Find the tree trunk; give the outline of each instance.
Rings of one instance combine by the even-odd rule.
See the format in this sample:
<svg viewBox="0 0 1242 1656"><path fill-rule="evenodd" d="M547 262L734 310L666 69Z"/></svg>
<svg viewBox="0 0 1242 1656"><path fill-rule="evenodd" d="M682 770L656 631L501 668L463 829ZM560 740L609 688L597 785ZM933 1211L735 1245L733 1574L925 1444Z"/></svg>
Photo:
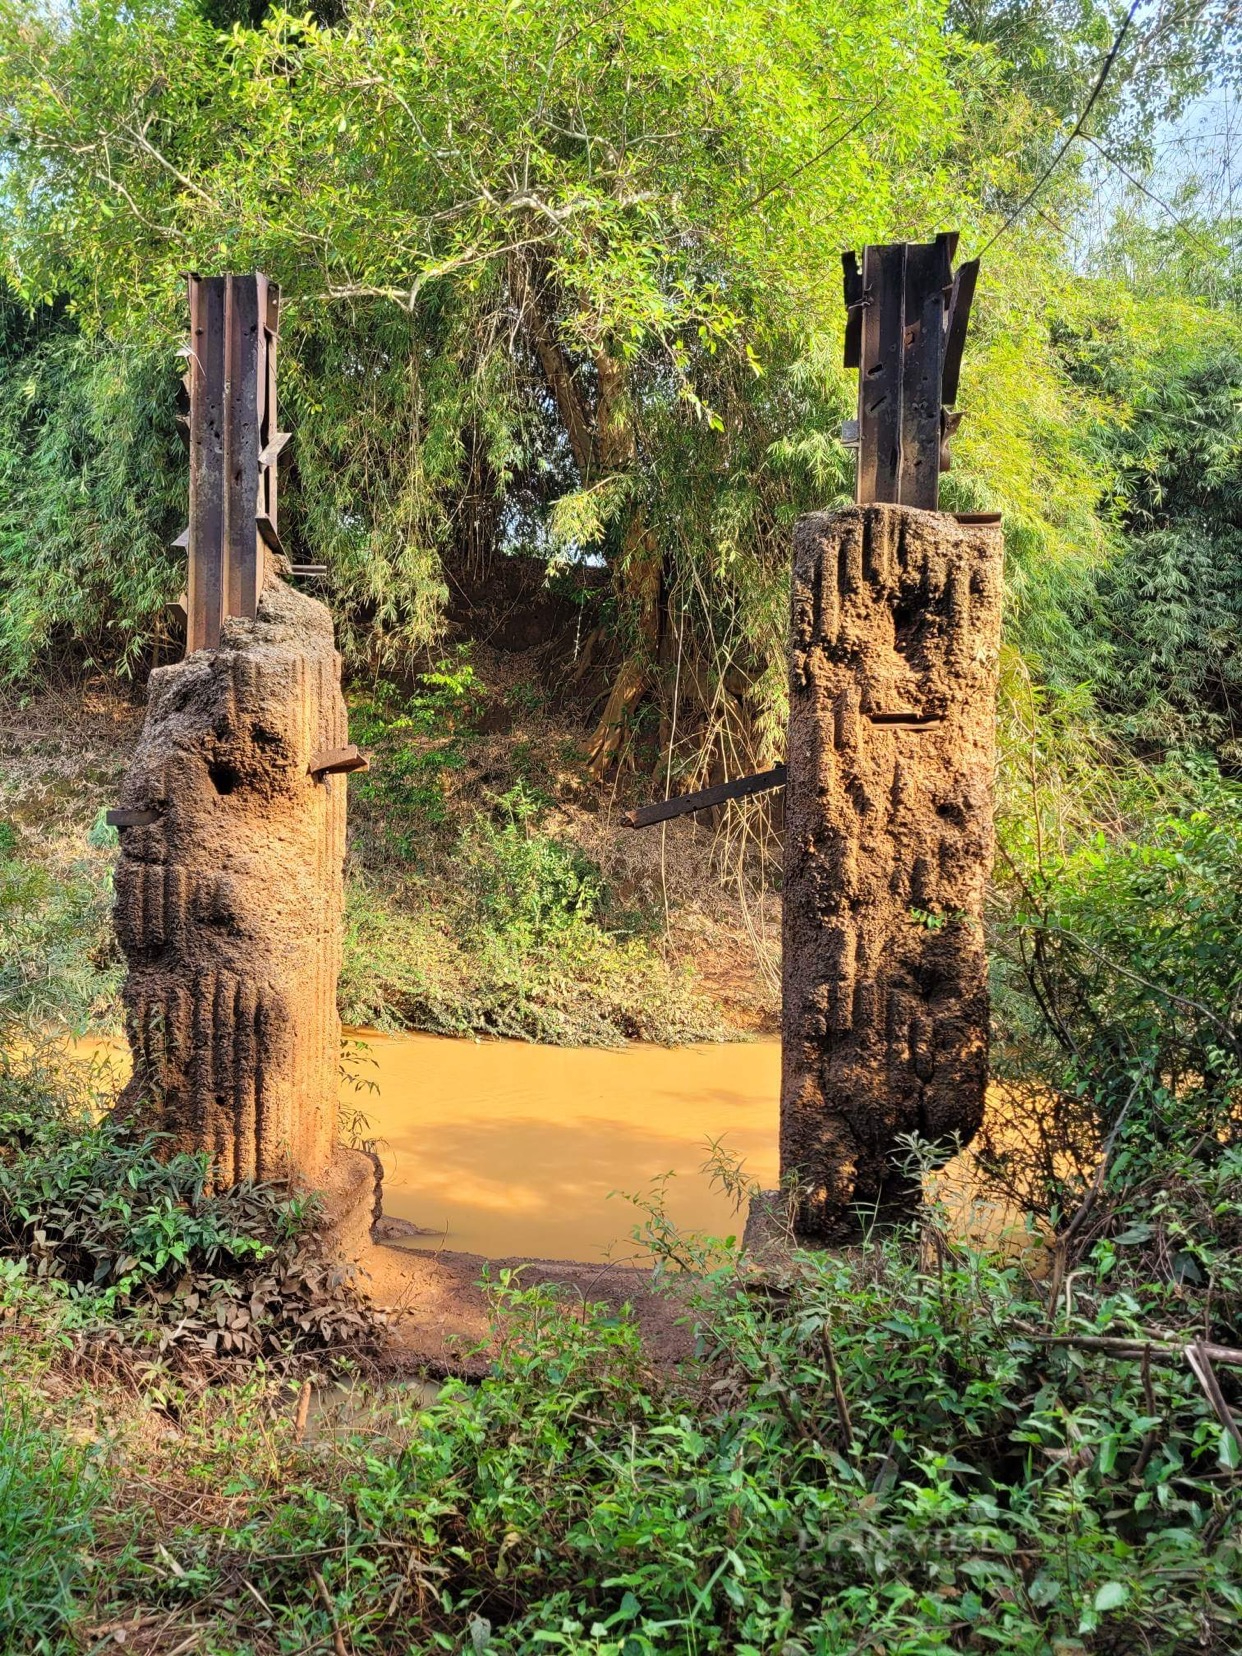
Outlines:
<svg viewBox="0 0 1242 1656"><path fill-rule="evenodd" d="M594 357L598 398L592 411L559 338L546 301L546 290L527 257L518 254L511 263L511 290L525 322L548 387L556 402L583 486L600 476L633 473L638 450L629 405L627 367L622 359L602 349ZM589 767L600 778L616 761L635 708L649 688L659 645L662 602L662 561L641 500L634 504L622 539L622 553L616 573L618 596L637 621L637 640L617 672L603 713L589 743Z"/></svg>
<svg viewBox="0 0 1242 1656"><path fill-rule="evenodd" d="M619 667L605 707L588 746L589 770L600 779L618 759L635 710L649 688L659 646L662 605L662 559L647 520L645 504L640 500L634 503L624 534L616 587L623 606L634 615L638 631L633 646ZM614 473L633 470L638 452L629 406L625 363L601 351L594 358L599 391L597 411L597 450L601 472Z"/></svg>
<svg viewBox="0 0 1242 1656"><path fill-rule="evenodd" d="M594 469L595 447L591 413L574 378L572 365L558 339L543 299L544 289L533 273L528 258L518 253L510 263L510 290L529 332L546 381L564 423L571 450L582 481L586 482Z"/></svg>
<svg viewBox="0 0 1242 1656"><path fill-rule="evenodd" d="M588 762L591 773L600 779L616 761L634 710L650 686L650 674L658 652L662 603L662 565L653 537L646 524L645 508L638 504L627 527L620 571L620 590L623 600L637 610L638 638L635 646L622 662L610 690L609 698L588 746Z"/></svg>

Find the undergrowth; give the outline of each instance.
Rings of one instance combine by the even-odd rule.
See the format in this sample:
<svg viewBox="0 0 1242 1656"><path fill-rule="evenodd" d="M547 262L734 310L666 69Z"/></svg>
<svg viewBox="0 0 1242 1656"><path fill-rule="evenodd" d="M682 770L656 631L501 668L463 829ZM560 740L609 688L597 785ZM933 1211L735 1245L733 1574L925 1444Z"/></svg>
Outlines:
<svg viewBox="0 0 1242 1656"><path fill-rule="evenodd" d="M0 1067L0 1350L9 1392L28 1398L0 1453L12 1500L0 1547L18 1585L4 1601L3 1649L74 1653L124 1631L132 1649L249 1655L568 1651L596 1656L860 1656L1003 1650L1020 1656L1227 1655L1242 1643L1238 1516L1242 1482L1242 1146L1236 1123L1236 792L1226 789L1188 816L1153 819L1144 838L1081 839L1015 868L1005 964L1044 1012L1042 1085L1078 1111L1057 1117L1027 1186L1050 1224L1046 1246L1022 1258L965 1246L935 1200L904 1229L871 1232L838 1253L795 1253L757 1273L735 1246L678 1236L653 1197L640 1240L659 1261L657 1282L695 1326L695 1361L655 1370L634 1319L507 1275L491 1284L491 1370L480 1385L449 1383L429 1409L396 1392L374 1399L366 1428L303 1435L289 1386L289 1353L363 1349L345 1284L311 1315L295 1289L309 1267L304 1218L275 1191L204 1197L202 1164L105 1124L37 1049ZM490 884L490 860L472 883L475 925L498 903L508 928L555 939L601 900L589 870L527 841L532 815L511 806L479 843L535 877ZM98 1361L110 1338L125 1345L124 1364ZM984 1151L1000 1181L1015 1167Z"/></svg>
<svg viewBox="0 0 1242 1656"><path fill-rule="evenodd" d="M36 1309L72 1342L160 1351L174 1356L284 1360L302 1352L350 1363L365 1359L375 1348L376 1323L352 1287L352 1271L323 1252L316 1239L317 1200L273 1186L242 1184L216 1196L206 1191L207 1153L172 1153L156 1134L135 1132L105 1113L112 1100L97 1073L66 1058L62 1048L29 1034L15 1049L0 1050L0 1321L20 1323Z"/></svg>
<svg viewBox="0 0 1242 1656"><path fill-rule="evenodd" d="M64 1649L81 1602L79 1595L88 1581L95 1520L108 1489L101 1458L60 1431L40 1428L24 1404L0 1397L0 1637L5 1651L40 1656Z"/></svg>
<svg viewBox="0 0 1242 1656"><path fill-rule="evenodd" d="M466 808L455 799L455 786L468 760L483 689L463 653L422 677L411 693L382 682L351 707L351 730L374 757L372 772L354 785L355 850L349 887L340 1004L346 1023L390 1029L414 1028L447 1034L481 1033L553 1044L615 1045L632 1038L669 1044L719 1038L725 1033L715 1007L693 988L691 971L670 965L660 949L658 920L615 901L595 864L546 826L552 797L527 776L506 772L507 788L482 791L488 808Z"/></svg>
<svg viewBox="0 0 1242 1656"><path fill-rule="evenodd" d="M493 1370L478 1386L450 1382L429 1409L392 1394L373 1403L366 1428L298 1440L288 1388L261 1377L229 1392L197 1392L152 1371L97 1449L107 1495L74 1518L64 1540L65 1577L84 1546L100 1566L77 1584L63 1649L134 1616L169 1650L196 1628L202 1649L236 1656L340 1647L355 1652L562 1650L608 1656L703 1652L918 1656L940 1651L1188 1653L1234 1651L1242 1634L1236 1444L1182 1350L1197 1339L1235 1339L1242 1237L1201 1237L1202 1283L1162 1271L1157 1253L1118 1234L1075 1251L1064 1292L1030 1280L1019 1265L956 1246L935 1208L917 1229L872 1236L842 1254L794 1254L782 1272L753 1277L731 1249L675 1237L656 1216L647 1237L665 1250L665 1279L696 1321L699 1358L685 1373L652 1371L634 1321L507 1274L491 1285ZM84 1395L69 1381L33 1426L62 1448ZM1222 1161L1210 1200L1238 1206L1242 1159ZM34 1474L45 1505L25 1521L44 1534L64 1491ZM167 1445L137 1430L153 1410L178 1423ZM1168 1215L1187 1211L1188 1188L1172 1186ZM4 1361L14 1373L23 1359L10 1341Z"/></svg>

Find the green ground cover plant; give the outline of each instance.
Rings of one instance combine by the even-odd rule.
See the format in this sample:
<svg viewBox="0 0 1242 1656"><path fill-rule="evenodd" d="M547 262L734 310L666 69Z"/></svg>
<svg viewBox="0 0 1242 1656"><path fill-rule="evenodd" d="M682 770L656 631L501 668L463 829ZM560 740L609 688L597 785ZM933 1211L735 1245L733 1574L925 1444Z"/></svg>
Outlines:
<svg viewBox="0 0 1242 1656"><path fill-rule="evenodd" d="M270 1186L241 1184L218 1196L208 1191L206 1154L178 1152L157 1134L138 1134L107 1112L115 1101L106 1074L69 1058L63 1047L30 1030L0 1050L0 1268L16 1305L29 1285L39 1304L54 1307L59 1328L120 1333L134 1348L251 1358L313 1350L330 1362L334 1350L362 1359L372 1349L374 1325L352 1288L352 1271L324 1254L316 1238L317 1201Z"/></svg>

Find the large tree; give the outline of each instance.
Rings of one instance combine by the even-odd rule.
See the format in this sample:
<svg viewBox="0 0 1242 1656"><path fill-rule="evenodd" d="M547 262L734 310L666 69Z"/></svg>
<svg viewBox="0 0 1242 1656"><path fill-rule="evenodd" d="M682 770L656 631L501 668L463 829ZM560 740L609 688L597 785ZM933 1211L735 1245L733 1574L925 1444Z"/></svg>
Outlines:
<svg viewBox="0 0 1242 1656"><path fill-rule="evenodd" d="M1033 146L1054 141L1062 124L997 49L953 33L939 4L856 0L356 0L300 18L276 8L174 0L83 0L33 11L23 0L0 0L0 100L7 116L0 175L7 279L29 301L69 297L87 322L129 341L172 341L179 330L180 271L262 266L283 283L291 319L284 382L297 407L303 528L330 559L347 640L356 618L398 650L428 636L436 621L441 557L476 525L571 556L600 555L611 569L622 658L590 747L598 771L618 756L635 709L664 666L704 713L697 752L769 754L778 746L788 527L799 509L841 497L849 468L832 431L849 400L839 362L841 247L959 226L974 250L1029 181ZM989 264L952 502L1008 508L1014 551L1098 539L1092 466L1072 445L1076 405L1045 348L1049 312L1072 302L1052 229L1036 221L1005 237Z"/></svg>

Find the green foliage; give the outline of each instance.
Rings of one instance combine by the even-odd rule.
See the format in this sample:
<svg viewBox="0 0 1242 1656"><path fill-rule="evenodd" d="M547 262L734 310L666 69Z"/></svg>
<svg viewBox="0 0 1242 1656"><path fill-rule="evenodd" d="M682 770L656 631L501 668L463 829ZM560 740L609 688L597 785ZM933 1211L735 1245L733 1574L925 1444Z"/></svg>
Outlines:
<svg viewBox="0 0 1242 1656"><path fill-rule="evenodd" d="M694 990L690 972L669 966L647 940L590 923L576 904L594 880L573 851L543 837L510 841L489 822L468 837L472 885L446 891L429 884L397 895L356 877L347 888L345 947L339 990L340 1013L349 1025L387 1029L415 1028L448 1035L485 1034L561 1045L615 1046L633 1038L672 1044L723 1037L717 1010ZM503 885L506 864L493 860L495 839L526 885L516 906Z"/></svg>
<svg viewBox="0 0 1242 1656"><path fill-rule="evenodd" d="M78 854L41 860L26 849L8 824L0 825L9 832L0 836L0 1037L17 1024L65 1024L80 1032L94 1025L113 1023L120 976L119 958L111 928L112 881L110 848L96 844Z"/></svg>
<svg viewBox="0 0 1242 1656"><path fill-rule="evenodd" d="M10 210L0 247L15 288L33 305L64 294L123 348L177 338L181 270L260 266L279 278L288 303L280 372L297 442L281 503L289 541L328 561L342 639L354 659L403 665L439 632L445 569L516 545L574 557L589 546L614 569L617 636L644 659L657 694L691 699L702 718L681 720L685 767L740 738L720 710L743 687L746 747L775 757L782 733L789 529L798 512L846 497L849 465L835 432L853 397L840 368L839 248L957 224L973 252L1026 186L1094 72L1114 21L1102 6L930 6L792 7L706 0L593 6L487 0L464 17L456 2L321 5L305 17L267 6L180 3L0 10L0 98L8 115L0 189ZM1078 292L1047 224L1073 203L1075 174L1068 164L1045 195L1046 219L1028 215L992 253L962 395L969 412L945 494L948 508L1006 510L1015 593L1034 637L1048 569L1099 556L1105 539L1094 510L1108 469L1086 438L1091 413L1049 348L1049 316L1075 311ZM1222 7L1198 4L1131 40L1098 113L1100 133L1142 130L1197 84L1219 38ZM665 627L681 640L687 673L659 665L636 566L659 560Z"/></svg>
<svg viewBox="0 0 1242 1656"><path fill-rule="evenodd" d="M1120 19L1116 11L1097 0L998 0L951 0L947 13L955 29L995 54L1009 94L1038 109L1052 111L1066 128L1079 116L1098 78L1102 58L1117 37ZM1148 156L1154 121L1176 114L1189 98L1203 89L1228 39L1233 21L1227 5L1197 3L1178 13L1174 27L1167 12L1136 16L1094 109L1090 131L1106 139L1111 153L1139 167ZM1036 155L1048 138L1038 126L1025 139Z"/></svg>
<svg viewBox="0 0 1242 1656"><path fill-rule="evenodd" d="M135 1133L103 1112L112 1103L98 1078L31 1036L17 1051L0 1051L0 1259L16 1263L3 1284L15 1305L22 1305L32 1278L55 1290L62 1324L90 1328L112 1317L126 1321L135 1340L219 1355L283 1355L299 1349L333 1349L348 1337L356 1360L368 1355L372 1330L343 1269L322 1257L313 1239L314 1200L267 1186L237 1185L219 1196L206 1193L207 1154L171 1153L157 1135Z"/></svg>
<svg viewBox="0 0 1242 1656"><path fill-rule="evenodd" d="M536 766L517 743L508 748L505 764L516 780L486 811L468 809L464 784L479 765L484 690L465 647L420 676L411 694L384 680L351 701L351 731L373 758L372 771L350 784L355 863L347 889L345 948L338 1000L346 1023L387 1029L416 1028L444 1034L488 1034L560 1044L614 1045L632 1037L675 1043L720 1036L719 1017L693 990L688 973L671 968L642 929L642 917L613 911L598 869L567 839L545 830L550 800L523 776ZM538 712L538 689L520 682L506 690L505 707Z"/></svg>
<svg viewBox="0 0 1242 1656"><path fill-rule="evenodd" d="M1128 428L1116 438L1126 535L1121 555L1103 567L1079 607L1080 622L1096 643L1095 677L1099 699L1129 740L1150 749L1210 747L1230 770L1242 766L1242 734L1236 709L1242 687L1242 383L1242 342L1223 321L1191 347L1170 344L1156 360Z"/></svg>
<svg viewBox="0 0 1242 1656"><path fill-rule="evenodd" d="M1242 1063L1242 1029L1237 1021L1242 969L1234 943L1241 918L1242 789L1218 782L1202 788L1200 808L1188 814L1150 820L1136 837L1110 840L1102 834L1034 873L1014 915L1038 991L1067 1053L1104 1096L1123 1095L1136 1075L1149 1076L1186 1107L1196 1097L1209 1112L1201 1130L1213 1130L1212 1112L1227 1115Z"/></svg>
<svg viewBox="0 0 1242 1656"><path fill-rule="evenodd" d="M1063 1211L1091 1175L1106 1142L1130 1177L1180 1144L1208 1163L1236 1140L1238 1087L1242 1074L1241 974L1235 940L1242 917L1239 852L1242 841L1242 791L1209 773L1176 779L1188 801L1175 813L1157 807L1131 827L1076 836L1062 847L1010 840L1011 878L1003 888L994 959L1000 1014L998 1057L1007 1072L1052 1096L1044 1113L1040 1179L1023 1197L1044 1211Z"/></svg>
<svg viewBox="0 0 1242 1656"><path fill-rule="evenodd" d="M296 308L282 334L280 392L296 442L289 452L296 465L282 485L282 536L330 566L332 607L341 645L355 660L402 665L439 635L447 592L441 558L452 550L453 517L463 480L463 428L488 432L499 475L506 473L508 437L503 390L488 383L488 375L461 377L453 324L461 327L461 317L429 317L425 336L403 312L386 305L359 317L350 311Z"/></svg>
<svg viewBox="0 0 1242 1656"><path fill-rule="evenodd" d="M267 1252L266 1244L237 1230L244 1209L205 1197L206 1156L198 1154L156 1159L156 1139L135 1136L107 1119L96 1124L80 1109L67 1108L62 1081L39 1060L0 1056L0 1116L6 1137L0 1167L0 1249L15 1257L30 1257L41 1274L89 1286L103 1296L102 1307L126 1300L153 1286L175 1281L192 1262L211 1271ZM278 1219L287 1236L296 1232L301 1211L296 1203Z"/></svg>
<svg viewBox="0 0 1242 1656"><path fill-rule="evenodd" d="M168 354L80 335L70 318L60 314L27 319L14 298L0 286L0 679L27 678L55 647L67 644L125 671L132 670L158 624L161 612L185 581L168 544L185 522L184 452L174 424L175 365Z"/></svg>
<svg viewBox="0 0 1242 1656"><path fill-rule="evenodd" d="M378 680L368 693L352 697L350 707L351 730L358 744L375 757L374 770L354 782L352 795L366 823L377 826L386 851L392 858L418 863L426 858L434 832L448 821L446 788L465 765L473 712L483 690L464 647L455 658L442 659L433 671L419 675L417 689L406 695L388 681Z"/></svg>
<svg viewBox="0 0 1242 1656"><path fill-rule="evenodd" d="M542 803L521 780L495 802L501 821L480 813L462 839L460 853L468 882L478 906L481 923L494 935L508 933L517 947L542 942L552 935L587 926L597 917L603 894L598 870L577 850L536 829Z"/></svg>
<svg viewBox="0 0 1242 1656"><path fill-rule="evenodd" d="M0 1397L0 1651L40 1656L56 1656L75 1647L71 1632L79 1610L75 1597L88 1579L87 1550L93 1539L92 1518L108 1490L100 1456L54 1432L44 1431L20 1402Z"/></svg>
<svg viewBox="0 0 1242 1656"><path fill-rule="evenodd" d="M694 1387L650 1373L635 1322L504 1276L493 1292L495 1367L477 1386L450 1383L430 1411L402 1417L398 1445L376 1454L362 1438L345 1450L329 1481L313 1459L280 1498L261 1501L227 1534L229 1566L220 1566L217 1536L186 1530L166 1541L180 1568L160 1574L166 1603L187 1609L203 1596L228 1594L221 1570L241 1561L283 1640L310 1642L331 1633L323 1597L307 1585L313 1567L356 1650L568 1650L606 1655L795 1649L843 1655L870 1641L905 1656L988 1647L1018 1652L1145 1647L1155 1655L1232 1649L1242 1612L1230 1477L1220 1460L1221 1429L1179 1354L1151 1366L1046 1344L1031 1334L1046 1312L1022 1271L950 1249L928 1270L906 1236L846 1255L801 1257L778 1295L745 1292L729 1264L696 1296L695 1315L711 1381ZM1130 1330L1135 1307L1086 1269L1068 1332ZM130 1590L151 1591L145 1571Z"/></svg>

